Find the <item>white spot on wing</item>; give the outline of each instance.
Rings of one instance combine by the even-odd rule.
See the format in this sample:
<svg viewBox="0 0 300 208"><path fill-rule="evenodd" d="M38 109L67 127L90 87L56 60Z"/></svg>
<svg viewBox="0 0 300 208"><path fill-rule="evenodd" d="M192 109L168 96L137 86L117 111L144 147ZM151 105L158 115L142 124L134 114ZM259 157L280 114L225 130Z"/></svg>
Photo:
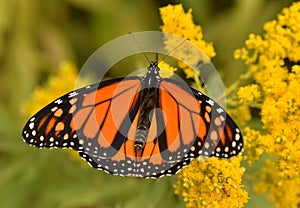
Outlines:
<svg viewBox="0 0 300 208"><path fill-rule="evenodd" d="M79 94L75 91L70 93L69 94L68 98L71 98L78 95Z"/></svg>
<svg viewBox="0 0 300 208"><path fill-rule="evenodd" d="M54 112L59 108L57 107L56 106L52 108L51 111Z"/></svg>
<svg viewBox="0 0 300 208"><path fill-rule="evenodd" d="M34 123L32 121L29 125L29 128L32 129L34 128Z"/></svg>
<svg viewBox="0 0 300 208"><path fill-rule="evenodd" d="M235 139L237 142L240 138L240 135L238 134L235 135Z"/></svg>
<svg viewBox="0 0 300 208"><path fill-rule="evenodd" d="M224 112L225 111L221 108L217 108L217 112L220 113Z"/></svg>
<svg viewBox="0 0 300 208"><path fill-rule="evenodd" d="M61 104L63 102L62 99L56 99L58 100L54 101L54 103L59 104Z"/></svg>
<svg viewBox="0 0 300 208"><path fill-rule="evenodd" d="M228 152L229 151L229 147L227 145L224 150L226 152Z"/></svg>
<svg viewBox="0 0 300 208"><path fill-rule="evenodd" d="M205 101L212 106L214 106L214 101L213 101L210 99Z"/></svg>

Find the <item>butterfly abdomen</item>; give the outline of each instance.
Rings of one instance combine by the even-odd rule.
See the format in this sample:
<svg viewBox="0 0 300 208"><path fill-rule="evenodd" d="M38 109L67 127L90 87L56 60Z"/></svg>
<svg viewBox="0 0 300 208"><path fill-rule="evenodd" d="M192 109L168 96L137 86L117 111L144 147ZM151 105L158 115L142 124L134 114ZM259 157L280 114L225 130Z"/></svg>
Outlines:
<svg viewBox="0 0 300 208"><path fill-rule="evenodd" d="M148 136L149 130L153 116L154 110L156 107L157 102L158 98L158 88L155 88L151 87L149 88L145 88L141 90L139 113L137 127L135 141L135 151L137 151L142 150L145 145Z"/></svg>

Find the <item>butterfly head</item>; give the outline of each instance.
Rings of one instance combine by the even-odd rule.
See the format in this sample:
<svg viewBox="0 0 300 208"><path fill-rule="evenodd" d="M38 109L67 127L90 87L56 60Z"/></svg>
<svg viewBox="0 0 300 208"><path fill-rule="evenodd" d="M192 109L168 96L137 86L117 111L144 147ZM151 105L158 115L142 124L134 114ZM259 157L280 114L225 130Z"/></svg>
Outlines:
<svg viewBox="0 0 300 208"><path fill-rule="evenodd" d="M148 71L153 72L155 74L159 74L160 68L158 66L158 62L156 61L152 61L150 64L149 68L148 66Z"/></svg>
<svg viewBox="0 0 300 208"><path fill-rule="evenodd" d="M148 88L151 87L158 87L161 81L161 78L159 72L160 72L160 68L158 66L158 62L156 61L152 61L149 66L147 70L147 72L142 78L143 86Z"/></svg>
<svg viewBox="0 0 300 208"><path fill-rule="evenodd" d="M156 53L155 58L155 60L150 62L150 64L148 68L148 74L152 74L152 76L159 76L160 68L158 66L159 61L158 60L158 53Z"/></svg>

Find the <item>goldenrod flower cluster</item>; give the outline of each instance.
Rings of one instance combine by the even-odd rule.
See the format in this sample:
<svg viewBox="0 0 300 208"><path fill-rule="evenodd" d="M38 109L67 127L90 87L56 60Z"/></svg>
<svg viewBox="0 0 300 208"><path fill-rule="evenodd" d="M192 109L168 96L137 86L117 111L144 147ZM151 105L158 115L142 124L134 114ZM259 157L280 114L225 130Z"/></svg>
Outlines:
<svg viewBox="0 0 300 208"><path fill-rule="evenodd" d="M210 58L214 57L216 55L213 47L212 43L208 43L203 40L202 28L198 25L195 25L193 21L192 10L190 8L186 14L181 4L177 5L169 5L165 7L160 7L160 13L163 24L161 28L162 32L170 33L189 39L193 43L203 50L206 55ZM180 43L174 43L170 45L167 44L167 48L171 50L175 48L173 47L176 46Z"/></svg>
<svg viewBox="0 0 300 208"><path fill-rule="evenodd" d="M253 84L243 87L240 88L237 94L238 97L241 101L248 102L254 101L255 99L259 98L261 94L260 93L259 86L255 84Z"/></svg>
<svg viewBox="0 0 300 208"><path fill-rule="evenodd" d="M187 78L193 78L199 86L199 79L200 71L196 71L184 63L189 63L189 65L196 66L200 63L208 63L212 57L216 56L212 43L208 43L203 40L202 28L198 25L195 25L193 21L192 10L190 8L186 14L181 4L176 5L169 5L165 7L160 7L160 13L163 24L161 28L162 32L174 34L185 38L197 46L194 48L187 44L179 45L183 43L178 42L178 39L175 39L171 36L166 35L165 40L166 49L177 55L177 57L181 57L181 61L178 62L179 67L185 72ZM175 51L173 50L178 47Z"/></svg>
<svg viewBox="0 0 300 208"><path fill-rule="evenodd" d="M260 111L261 121L263 125L263 130L257 129L246 128L244 132L246 141L245 152L247 153L245 159L252 164L264 154L269 155L269 159L265 161L263 173L255 190L261 193L269 193L269 199L278 207L296 207L300 202L300 98L300 20L300 2L296 2L290 7L285 9L278 15L277 19L265 23L264 28L265 32L263 36L251 34L248 39L244 48L238 49L235 53L236 58L244 60L252 73L255 84L243 87L238 92L238 96L240 100L251 105L252 102L256 102L260 99L258 107Z"/></svg>
<svg viewBox="0 0 300 208"><path fill-rule="evenodd" d="M245 172L245 168L241 168L240 164L242 157L238 156L229 160L220 160L216 158L209 158L205 160L201 158L196 159L188 166L179 173L178 177L178 181L175 185L175 193L182 195L186 203L186 207L198 207L221 208L237 208L242 207L248 200L248 193L243 189L242 180L242 176Z"/></svg>

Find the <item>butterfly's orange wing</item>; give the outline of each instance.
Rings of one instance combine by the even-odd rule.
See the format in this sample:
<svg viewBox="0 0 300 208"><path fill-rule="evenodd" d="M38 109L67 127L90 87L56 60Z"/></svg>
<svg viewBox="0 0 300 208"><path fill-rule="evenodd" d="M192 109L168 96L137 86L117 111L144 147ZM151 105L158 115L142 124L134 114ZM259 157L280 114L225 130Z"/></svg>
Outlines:
<svg viewBox="0 0 300 208"><path fill-rule="evenodd" d="M166 155L178 154L178 150L183 149L182 151L188 153L181 157L184 158L194 158L200 156L213 156L221 158L228 158L236 155L241 151L243 144L242 136L239 129L224 109L211 99L200 92L183 84L183 83L170 79L165 79L161 84L160 91L161 107L164 112L168 112L165 116L166 124L164 141Z"/></svg>
<svg viewBox="0 0 300 208"><path fill-rule="evenodd" d="M131 123L124 123L123 120L129 116L134 117L137 111L137 104L138 94L140 87L140 81L138 77L134 77L124 80L123 78L111 80L91 85L71 92L59 98L42 109L28 121L23 130L23 138L28 144L43 148L51 148L55 147L66 148L71 148L78 151L84 151L90 154L94 154L101 157L109 157L115 153L123 141L125 135L119 135L121 128L124 131L130 127ZM117 140L113 139L117 136Z"/></svg>

